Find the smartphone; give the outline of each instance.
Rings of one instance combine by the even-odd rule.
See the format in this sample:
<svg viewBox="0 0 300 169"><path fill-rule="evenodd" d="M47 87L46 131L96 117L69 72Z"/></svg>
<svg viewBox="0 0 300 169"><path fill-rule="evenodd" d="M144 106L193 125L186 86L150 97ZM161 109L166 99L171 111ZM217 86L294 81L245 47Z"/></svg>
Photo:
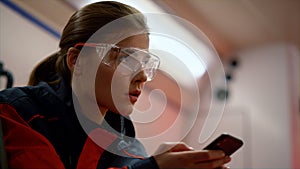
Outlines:
<svg viewBox="0 0 300 169"><path fill-rule="evenodd" d="M203 149L206 150L220 150L224 151L225 155L228 156L232 155L235 152L243 145L243 141L242 140L231 135L227 134L223 133L225 134L222 134L213 141Z"/></svg>

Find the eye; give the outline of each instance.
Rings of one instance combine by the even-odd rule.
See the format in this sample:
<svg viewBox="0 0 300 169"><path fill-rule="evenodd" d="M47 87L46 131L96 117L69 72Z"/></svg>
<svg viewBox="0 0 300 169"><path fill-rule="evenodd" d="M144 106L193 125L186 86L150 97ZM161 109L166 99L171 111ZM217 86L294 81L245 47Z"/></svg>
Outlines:
<svg viewBox="0 0 300 169"><path fill-rule="evenodd" d="M125 51L126 49L126 53L133 54L137 52L138 51L132 48L124 48Z"/></svg>
<svg viewBox="0 0 300 169"><path fill-rule="evenodd" d="M125 53L123 53L123 52L119 54L118 59L118 64L124 61L126 61L129 55Z"/></svg>
<svg viewBox="0 0 300 169"><path fill-rule="evenodd" d="M144 65L146 65L150 60L151 56L148 54L144 52L140 52L137 58L137 60L138 60Z"/></svg>

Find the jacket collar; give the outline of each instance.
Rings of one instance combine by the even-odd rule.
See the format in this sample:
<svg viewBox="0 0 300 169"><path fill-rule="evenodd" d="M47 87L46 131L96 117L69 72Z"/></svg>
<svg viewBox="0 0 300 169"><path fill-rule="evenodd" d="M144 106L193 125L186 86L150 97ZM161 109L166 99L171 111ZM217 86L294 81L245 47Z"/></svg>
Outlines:
<svg viewBox="0 0 300 169"><path fill-rule="evenodd" d="M71 85L67 84L65 80L61 78L60 82L51 86L45 82L41 82L37 85L40 86L39 96L42 104L47 104L47 107L51 107L51 109L59 109L60 113L62 108L66 112L68 112L67 116L73 117L71 119L78 121L77 118L78 118L74 109ZM123 117L122 115L109 111L106 114L105 119L106 123L104 123L100 126L91 121L84 117L84 115L79 115L83 120L84 123L88 125L86 129L88 132L98 127L103 128L118 135L123 134L130 137L135 137L135 132L133 124L130 117ZM123 123L120 122L123 121Z"/></svg>

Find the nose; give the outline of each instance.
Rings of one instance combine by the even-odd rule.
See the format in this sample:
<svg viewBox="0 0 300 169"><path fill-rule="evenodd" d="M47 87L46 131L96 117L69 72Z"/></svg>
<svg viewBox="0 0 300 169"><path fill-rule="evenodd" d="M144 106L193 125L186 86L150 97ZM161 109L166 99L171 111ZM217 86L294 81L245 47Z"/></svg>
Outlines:
<svg viewBox="0 0 300 169"><path fill-rule="evenodd" d="M140 70L142 71L138 71L140 72L138 73L133 77L132 82L135 83L145 83L147 80L147 76L144 70Z"/></svg>

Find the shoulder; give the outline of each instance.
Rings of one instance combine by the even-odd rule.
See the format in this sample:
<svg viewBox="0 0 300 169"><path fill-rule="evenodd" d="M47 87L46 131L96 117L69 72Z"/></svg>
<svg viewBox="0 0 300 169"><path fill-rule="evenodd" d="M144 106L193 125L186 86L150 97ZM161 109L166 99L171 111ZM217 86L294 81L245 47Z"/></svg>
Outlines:
<svg viewBox="0 0 300 169"><path fill-rule="evenodd" d="M49 141L48 138L41 135L38 130L36 130L31 126L36 126L37 122L41 122L42 121L30 122L28 121L35 112L33 111L35 103L32 100L30 92L36 87L29 86L27 87L19 87L11 88L4 90L0 91L0 119L2 123L3 136L5 143L6 152L8 157L10 157L7 162L10 168L63 168L63 164L60 159L53 146ZM41 160L35 160L37 156Z"/></svg>
<svg viewBox="0 0 300 169"><path fill-rule="evenodd" d="M39 86L26 86L24 87L16 87L7 89L0 91L0 104L8 104L13 106L18 104L25 100L32 98L34 91L41 87Z"/></svg>
<svg viewBox="0 0 300 169"><path fill-rule="evenodd" d="M39 103L41 99L40 97L48 93L49 93L47 87L44 85L39 85L37 86L32 86L16 87L3 90L0 93L0 104L2 104L7 105L14 108L23 118L28 116L29 119L33 114L37 112L40 107L41 103L40 105Z"/></svg>
<svg viewBox="0 0 300 169"><path fill-rule="evenodd" d="M0 93L0 104L12 104L19 100L23 98L29 97L27 93L26 92L26 88L25 91L23 86L23 88L19 87L13 87L15 88L11 88L3 90Z"/></svg>
<svg viewBox="0 0 300 169"><path fill-rule="evenodd" d="M29 88L33 88L31 86L28 86L24 87L17 87L6 89L0 92L0 105L4 106L5 107L9 107L14 109L20 115L28 114L28 112L33 111L31 110L35 107L34 105L34 101L33 101L31 96L28 91L32 89Z"/></svg>
<svg viewBox="0 0 300 169"><path fill-rule="evenodd" d="M0 103L14 104L20 100L27 99L38 99L36 100L47 98L45 95L56 95L55 91L46 83L44 82L40 82L38 85L34 86L30 86L16 87L10 88L0 91Z"/></svg>

